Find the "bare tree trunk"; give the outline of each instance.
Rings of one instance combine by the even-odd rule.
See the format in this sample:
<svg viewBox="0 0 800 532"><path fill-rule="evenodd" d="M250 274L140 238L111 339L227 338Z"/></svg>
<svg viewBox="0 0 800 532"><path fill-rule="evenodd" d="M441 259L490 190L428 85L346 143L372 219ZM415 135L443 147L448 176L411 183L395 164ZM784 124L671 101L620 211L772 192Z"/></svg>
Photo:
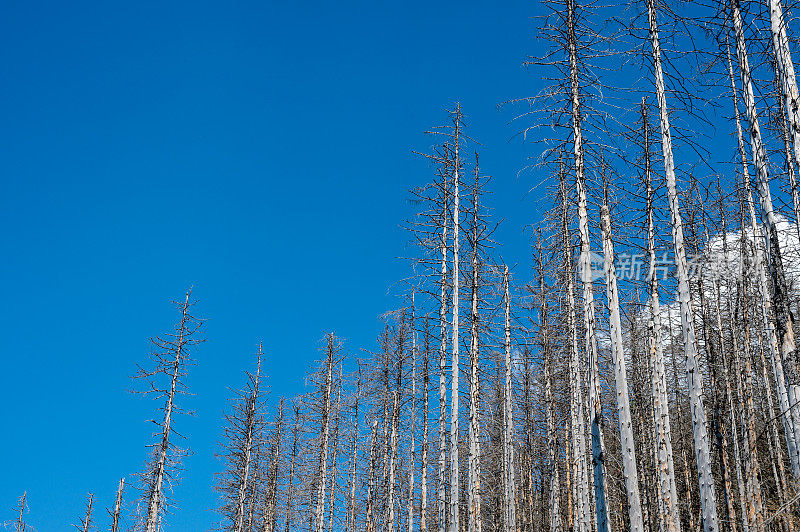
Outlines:
<svg viewBox="0 0 800 532"><path fill-rule="evenodd" d="M391 426L389 456L388 488L387 503L387 528L388 532L393 532L395 529L395 496L396 474L397 446L398 435L397 432L397 426L399 415L399 390L395 390L393 394L393 400L390 420Z"/></svg>
<svg viewBox="0 0 800 532"><path fill-rule="evenodd" d="M557 441L555 411L553 403L552 380L551 341L549 335L549 314L547 306L544 265L542 261L541 234L536 244L536 275L538 283L538 291L537 295L539 310L539 332L544 368L544 391L548 469L549 481L549 532L563 532L560 505L560 485L559 470L557 460ZM507 281L507 267L505 280Z"/></svg>
<svg viewBox="0 0 800 532"><path fill-rule="evenodd" d="M359 365L358 374L358 378L354 403L354 410L353 429L351 439L350 466L349 464L350 474L347 507L347 516L345 532L353 532L356 530L356 523L355 516L356 505L355 501L356 493L357 455L358 447L359 425L359 409L362 392L362 381L361 368Z"/></svg>
<svg viewBox="0 0 800 532"><path fill-rule="evenodd" d="M446 479L447 457L446 422L445 420L447 403L446 394L447 319L447 305L446 292L448 281L447 262L448 246L448 196L447 170L445 176L442 211L442 233L440 246L441 250L441 265L439 322L440 334L439 379L439 451L437 489L437 526L438 532L445 532L447 519Z"/></svg>
<svg viewBox="0 0 800 532"><path fill-rule="evenodd" d="M23 519L24 512L26 507L27 492L25 491L22 496L19 500L18 507L18 516L15 523L15 532L25 532L26 528L26 525Z"/></svg>
<svg viewBox="0 0 800 532"><path fill-rule="evenodd" d="M760 469L757 451L757 440L755 424L755 414L753 400L753 376L749 329L749 322L747 305L749 304L742 278L740 284L743 302L741 306L743 333L744 382L744 400L741 404L743 412L743 429L747 435L748 449L745 461L746 473L746 484L748 495L748 510L755 532L764 532L764 524L762 498L760 483ZM742 371L738 371L737 377L741 386Z"/></svg>
<svg viewBox="0 0 800 532"><path fill-rule="evenodd" d="M478 244L478 188L479 170L476 154L475 175L475 188L473 192L472 262L471 289L470 342L469 422L468 433L468 503L469 507L468 520L468 532L481 532L482 527L481 510L481 467L480 463L479 378L478 372L480 363L478 319L478 289L479 277Z"/></svg>
<svg viewBox="0 0 800 532"><path fill-rule="evenodd" d="M277 504L278 478L280 470L281 442L283 438L284 414L284 409L285 399L281 397L278 407L278 414L276 419L270 445L270 459L262 520L263 522L263 532L274 532L277 525ZM252 515L250 521L250 527L247 528L248 532L252 529Z"/></svg>
<svg viewBox="0 0 800 532"><path fill-rule="evenodd" d="M416 428L416 356L417 352L416 337L416 328L415 301L414 294L412 291L412 304L411 323L412 345L411 353L412 361L412 369L410 416L410 455L407 512L407 520L408 532L413 532L414 526L414 517L413 513L414 507L415 478L416 456L416 436L415 432Z"/></svg>
<svg viewBox="0 0 800 532"><path fill-rule="evenodd" d="M259 344L257 356L257 372L255 377L253 393L245 399L247 403L246 407L245 428L246 433L243 448L244 453L242 459L234 520L234 532L244 532L246 496L251 483L250 476L254 458L254 431L256 427L256 410L258 402L258 392L260 381L260 370L262 354L262 345Z"/></svg>
<svg viewBox="0 0 800 532"><path fill-rule="evenodd" d="M421 470L420 517L420 532L427 532L428 502L427 503L428 481L429 424L429 401L430 379L429 366L430 344L430 336L428 326L427 317L426 315L425 326L425 353L423 363L423 398L423 428Z"/></svg>
<svg viewBox="0 0 800 532"><path fill-rule="evenodd" d="M586 460L587 456L582 375L582 369L579 354L577 335L576 314L573 278L571 238L569 232L569 214L563 168L560 174L561 185L563 254L564 252L564 273L566 285L567 310L567 326L570 339L569 347L570 351L569 365L570 377L570 421L572 440L571 445L575 463L575 473L576 499L575 503L576 515L576 532L591 532L591 512L588 489L589 483Z"/></svg>
<svg viewBox="0 0 800 532"><path fill-rule="evenodd" d="M656 448L655 457L657 461L659 504L659 516L665 532L680 532L681 528L677 502L677 493L671 437L671 430L664 358L658 282L656 271L655 234L653 215L653 193L650 154L649 124L645 100L643 98L641 107L644 127L645 171L647 198L647 248L649 263L648 275L650 292L648 322L650 359L653 370L651 389L653 400L653 410Z"/></svg>
<svg viewBox="0 0 800 532"><path fill-rule="evenodd" d="M581 245L579 270L583 287L584 322L586 338L585 345L588 356L589 382L589 400L592 446L597 532L609 532L604 446L602 428L602 414L601 395L595 321L594 299L590 258L591 247L589 234L584 160L585 156L581 126L582 116L579 85L575 12L575 0L567 0L567 15L572 115L572 124L576 179L576 187L578 198L578 222Z"/></svg>
<svg viewBox="0 0 800 532"><path fill-rule="evenodd" d="M800 93L796 80L794 66L790 50L781 0L769 0L770 21L773 50L776 62L776 69L781 87L784 103L784 128L788 127L788 134L791 138L791 142L794 148L794 167L800 167ZM796 187L792 181L792 191L796 217L798 214L798 203ZM787 158L787 162L791 169L792 162L791 158ZM789 174L793 180L793 172ZM800 224L800 219L796 220Z"/></svg>
<svg viewBox="0 0 800 532"><path fill-rule="evenodd" d="M92 516L94 503L94 497L92 493L90 493L87 500L85 516L81 520L80 526L75 527L83 532L89 532L93 524L93 520Z"/></svg>
<svg viewBox="0 0 800 532"><path fill-rule="evenodd" d="M375 512L374 506L376 493L376 444L378 420L376 419L372 423L371 440L369 462L367 501L365 532L375 532L376 525L374 516Z"/></svg>
<svg viewBox="0 0 800 532"><path fill-rule="evenodd" d="M145 527L145 532L157 532L164 497L163 492L163 486L166 469L167 454L170 447L169 438L172 430L171 425L175 399L184 356L184 347L187 342L186 337L190 318L189 313L191 292L189 290L181 307L181 319L178 326L177 336L172 347L173 355L171 381L170 387L166 394L166 403L164 409L164 418L161 426L162 430L161 441L157 451L157 457L153 471L148 497L148 510Z"/></svg>
<svg viewBox="0 0 800 532"><path fill-rule="evenodd" d="M503 279L505 320L504 325L504 331L505 377L503 399L503 454L504 488L504 520L505 532L516 532L517 528L516 521L516 480L514 446L513 388L513 365L511 355L510 293L509 286L509 271L508 266L504 266Z"/></svg>
<svg viewBox="0 0 800 532"><path fill-rule="evenodd" d="M294 420L292 432L292 450L290 460L289 474L287 490L287 496L285 512L285 532L289 532L292 521L294 498L294 482L296 462L298 449L300 414L298 401L292 403Z"/></svg>
<svg viewBox="0 0 800 532"><path fill-rule="evenodd" d="M452 288L452 320L451 399L450 438L450 532L460 532L459 521L460 498L459 481L459 442L459 375L460 371L459 356L460 343L459 338L459 307L460 275L459 270L460 224L459 220L460 210L459 176L460 166L459 154L461 109L458 104L454 119L454 167L453 188L454 192L453 215L453 265Z"/></svg>
<svg viewBox="0 0 800 532"><path fill-rule="evenodd" d="M327 492L327 467L329 448L330 419L332 384L332 377L334 357L334 339L333 334L329 333L327 338L326 377L323 392L322 426L319 434L320 446L318 468L318 482L314 520L316 532L324 532L325 499Z"/></svg>
<svg viewBox="0 0 800 532"><path fill-rule="evenodd" d="M676 181L671 132L661 60L661 48L658 33L655 0L647 0L649 28L653 55L653 67L658 104L667 189L668 194L678 279L678 298L680 307L683 338L687 367L688 382L695 451L700 488L701 508L705 532L717 532L719 528L708 438L706 417L703 401L702 381L697 350L694 324L692 314L683 231Z"/></svg>
<svg viewBox="0 0 800 532"><path fill-rule="evenodd" d="M611 237L611 223L608 207L604 204L601 210L601 220L607 290L607 298L610 314L610 328L611 350L614 365L618 415L620 430L623 466L623 474L627 493L630 528L631 532L643 532L644 526L639 488L634 439L627 379L627 372L623 349L622 327L620 316L613 243Z"/></svg>
<svg viewBox="0 0 800 532"><path fill-rule="evenodd" d="M119 525L123 492L124 488L125 481L124 477L119 480L117 493L116 493L114 509L112 513L112 519L111 532L119 532ZM21 519L21 512L20 514L20 521Z"/></svg>
<svg viewBox="0 0 800 532"><path fill-rule="evenodd" d="M331 469L330 503L329 516L329 530L333 531L333 524L335 513L335 496L337 485L338 463L339 437L341 409L341 394L342 392L341 385L337 387L337 398L335 410L335 419L333 433ZM342 370L340 365L339 376L339 382L342 383Z"/></svg>

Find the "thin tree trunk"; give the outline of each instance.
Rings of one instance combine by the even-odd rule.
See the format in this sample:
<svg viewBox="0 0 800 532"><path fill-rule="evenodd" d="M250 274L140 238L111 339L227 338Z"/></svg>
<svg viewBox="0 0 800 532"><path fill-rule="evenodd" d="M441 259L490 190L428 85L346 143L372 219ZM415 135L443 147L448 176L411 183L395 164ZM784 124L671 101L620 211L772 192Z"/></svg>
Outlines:
<svg viewBox="0 0 800 532"><path fill-rule="evenodd" d="M415 432L416 428L416 355L417 351L416 338L416 326L415 303L414 293L412 291L412 304L411 323L412 345L411 353L412 361L412 369L410 416L410 455L407 510L407 522L408 532L413 532L414 526L414 517L413 513L414 507L415 478L416 456L416 436Z"/></svg>
<svg viewBox="0 0 800 532"><path fill-rule="evenodd" d="M695 453L700 489L701 510L705 532L717 532L719 528L708 438L706 417L703 401L702 381L697 350L688 279L688 270L685 252L683 230L676 182L671 133L661 59L661 48L658 33L655 0L647 0L648 18L653 57L654 78L658 102L666 181L672 225L672 229L678 280L678 298L680 307L684 349L686 358L689 394Z"/></svg>
<svg viewBox="0 0 800 532"><path fill-rule="evenodd" d="M611 223L608 207L604 204L601 209L601 220L607 290L607 298L610 315L610 328L611 350L614 365L618 415L620 430L623 470L627 496L630 528L631 532L643 532L642 508L639 489L634 438L627 381L627 372L623 348L622 328L620 316L613 243L611 237Z"/></svg>
<svg viewBox="0 0 800 532"><path fill-rule="evenodd" d="M441 261L440 300L439 316L440 322L439 392L439 455L437 489L437 526L438 532L445 532L447 520L446 478L447 463L446 414L446 377L447 333L447 307L446 290L448 282L447 262L448 226L449 222L447 213L448 195L447 171L445 171L442 212Z"/></svg>
<svg viewBox="0 0 800 532"><path fill-rule="evenodd" d="M482 527L481 510L481 485L480 448L479 395L480 391L478 370L480 366L478 316L478 294L479 272L478 249L478 184L479 174L478 165L476 159L475 170L475 188L473 192L473 201L472 254L470 337L470 377L469 396L468 459L468 532L481 532Z"/></svg>
<svg viewBox="0 0 800 532"><path fill-rule="evenodd" d="M589 502L589 482L586 459L587 454L584 410L583 385L583 376L578 346L576 318L576 306L574 296L574 278L572 266L572 249L568 222L569 218L567 192L564 183L563 165L560 177L561 185L563 249L564 257L564 273L566 285L567 310L567 326L570 339L570 356L569 360L570 382L570 420L572 439L571 444L575 460L576 510L576 532L591 532L591 508ZM528 485L528 491L532 491L532 486Z"/></svg>
<svg viewBox="0 0 800 532"><path fill-rule="evenodd" d="M376 444L378 420L374 419L372 424L369 463L367 501L366 515L365 532L375 532L376 526L374 515L375 514L376 478Z"/></svg>
<svg viewBox="0 0 800 532"><path fill-rule="evenodd" d="M118 489L116 495L114 509L112 515L112 519L111 532L118 532L119 530L122 498L124 487L125 481L124 477L119 480ZM20 521L21 519L21 512L20 514ZM23 529L24 532L24 526Z"/></svg>
<svg viewBox="0 0 800 532"><path fill-rule="evenodd" d="M589 382L589 405L591 429L597 532L609 532L604 446L602 428L602 412L598 354L596 336L594 299L590 258L590 237L589 233L584 159L585 153L581 126L582 116L579 84L575 11L575 0L567 0L567 15L572 117L572 124L576 179L576 189L578 197L578 221L581 246L579 270L583 287L584 324L586 337L585 346L588 354Z"/></svg>
<svg viewBox="0 0 800 532"><path fill-rule="evenodd" d="M171 385L167 395L162 426L162 434L150 488L148 510L145 527L145 532L157 532L163 501L163 485L168 451L170 447L169 441L174 403L184 351L187 322L190 303L190 292L187 292L185 300L181 308L182 315L175 344L175 354L172 365Z"/></svg>
<svg viewBox="0 0 800 532"><path fill-rule="evenodd" d="M646 104L643 97L641 107L645 138L645 173L647 197L647 248L649 263L648 277L650 290L648 323L650 359L653 370L651 389L653 401L653 410L656 448L655 457L657 461L659 504L659 516L665 532L680 532L681 528L677 502L677 493L671 437L671 429L663 348L661 313L656 265L655 242L655 232L653 216L653 193L650 154L649 124Z"/></svg>
<svg viewBox="0 0 800 532"><path fill-rule="evenodd" d="M292 521L294 498L294 483L295 469L298 450L299 430L300 415L299 410L299 405L295 402L293 405L294 422L292 432L292 450L290 460L289 474L287 490L287 496L285 514L285 532L289 532Z"/></svg>
<svg viewBox="0 0 800 532"><path fill-rule="evenodd" d="M504 493L504 520L505 532L516 532L517 528L516 521L516 481L514 447L513 387L513 368L511 354L510 294L509 285L509 271L508 266L504 266L503 279L505 322L504 332L505 376L503 399L503 449Z"/></svg>
<svg viewBox="0 0 800 532"><path fill-rule="evenodd" d="M328 338L326 368L326 379L324 387L323 396L322 426L320 432L320 445L318 469L318 482L315 514L314 516L315 528L317 532L324 532L324 520L325 504L327 481L327 467L329 448L330 419L333 360L334 354L333 335L329 333Z"/></svg>
<svg viewBox="0 0 800 532"><path fill-rule="evenodd" d="M456 110L454 124L454 167L453 188L454 192L453 215L453 264L452 287L452 331L451 388L450 439L450 532L460 532L459 521L460 500L459 479L459 380L460 367L459 360L460 343L459 338L459 307L460 275L459 271L460 225L459 219L460 211L459 175L460 165L459 154L461 109L459 104Z"/></svg>

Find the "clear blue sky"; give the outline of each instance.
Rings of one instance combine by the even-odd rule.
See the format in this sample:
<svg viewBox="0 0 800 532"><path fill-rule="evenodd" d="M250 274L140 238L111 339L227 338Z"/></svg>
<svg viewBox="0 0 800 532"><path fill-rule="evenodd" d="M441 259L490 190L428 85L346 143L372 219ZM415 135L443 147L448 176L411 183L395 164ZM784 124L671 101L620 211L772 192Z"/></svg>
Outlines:
<svg viewBox="0 0 800 532"><path fill-rule="evenodd" d="M181 508L171 519L170 530L206 530L215 518L212 473L220 468L214 456L229 386L240 386L258 340L264 340L273 399L302 392L302 380L324 330L337 330L351 353L373 345L380 314L398 304L386 290L409 271L400 259L409 239L398 226L411 212L406 191L429 179L427 164L411 153L433 143L422 131L445 120L444 109L461 100L476 138L483 142L482 166L496 178L490 202L507 221L497 237L506 244L503 254L527 278L527 238L521 227L539 218L535 198L522 199L534 178L516 176L532 149L512 139L511 110L497 111L497 103L538 91L542 78L521 66L526 54L535 52L536 2L205 2L77 2L4 2L0 8L0 117L0 245L0 331L0 427L0 520L10 519L17 496L28 490L31 523L40 531L61 530L79 518L87 491L98 495L98 525L104 528L118 478L140 468L151 429L145 422L157 404L128 394L130 376L149 350L148 337L168 329L177 317L168 302L194 284L198 314L207 318L206 343L200 347L188 383L197 396L186 403L199 415L179 423L194 452L176 496Z"/></svg>

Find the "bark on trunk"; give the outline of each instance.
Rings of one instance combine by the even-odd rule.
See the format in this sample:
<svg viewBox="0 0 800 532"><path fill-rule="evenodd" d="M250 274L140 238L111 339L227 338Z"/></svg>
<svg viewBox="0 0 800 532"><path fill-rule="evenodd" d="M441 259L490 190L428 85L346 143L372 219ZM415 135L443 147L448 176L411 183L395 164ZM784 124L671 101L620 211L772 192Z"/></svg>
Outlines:
<svg viewBox="0 0 800 532"><path fill-rule="evenodd" d="M671 132L661 60L661 50L657 25L655 0L647 0L649 27L653 58L654 78L659 109L660 124L667 190L669 203L678 280L678 297L680 308L684 348L687 366L688 384L695 453L699 479L701 510L705 532L717 532L719 528L708 438L706 417L703 401L702 381L697 350L688 279L688 270L685 252L683 230L677 188L673 155Z"/></svg>
<svg viewBox="0 0 800 532"><path fill-rule="evenodd" d="M634 437L627 380L627 372L623 346L622 328L620 316L619 303L613 244L611 237L611 222L608 207L604 204L601 209L601 218L607 297L610 315L610 328L611 350L614 367L618 417L620 430L623 471L627 495L630 532L643 532L644 526L642 515L641 499L639 489Z"/></svg>

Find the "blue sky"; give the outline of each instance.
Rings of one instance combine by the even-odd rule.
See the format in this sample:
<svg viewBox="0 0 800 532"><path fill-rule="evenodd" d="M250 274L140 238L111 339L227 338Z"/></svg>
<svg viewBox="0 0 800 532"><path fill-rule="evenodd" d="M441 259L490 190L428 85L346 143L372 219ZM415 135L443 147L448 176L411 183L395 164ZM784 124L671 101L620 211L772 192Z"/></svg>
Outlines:
<svg viewBox="0 0 800 532"><path fill-rule="evenodd" d="M526 54L535 53L535 2L323 2L200 2L5 2L0 9L0 47L4 50L0 80L0 243L4 252L0 267L0 361L0 422L5 437L0 439L0 520L9 519L17 497L28 490L31 524L46 532L77 522L87 491L98 496L98 524L103 527L118 479L140 468L151 428L144 422L158 405L128 394L129 377L148 352L148 337L168 329L176 318L169 302L193 284L208 341L198 348L188 384L197 395L186 403L198 416L179 422L193 452L176 496L181 508L171 517L171 530L205 530L215 520L212 475L220 466L213 457L230 386L240 386L258 340L264 340L272 398L300 393L304 371L316 357L322 331L336 330L351 353L373 346L380 314L398 304L386 291L409 271L402 260L409 238L398 226L411 212L407 190L429 179L427 164L411 153L433 143L422 131L445 120L444 110L460 99L475 137L483 143L481 166L495 178L490 203L506 221L498 235L505 259L527 278L527 238L522 226L540 218L534 197L523 198L534 179L516 176L532 149L513 139L512 110L497 110L499 102L537 92L542 78L521 66Z"/></svg>

